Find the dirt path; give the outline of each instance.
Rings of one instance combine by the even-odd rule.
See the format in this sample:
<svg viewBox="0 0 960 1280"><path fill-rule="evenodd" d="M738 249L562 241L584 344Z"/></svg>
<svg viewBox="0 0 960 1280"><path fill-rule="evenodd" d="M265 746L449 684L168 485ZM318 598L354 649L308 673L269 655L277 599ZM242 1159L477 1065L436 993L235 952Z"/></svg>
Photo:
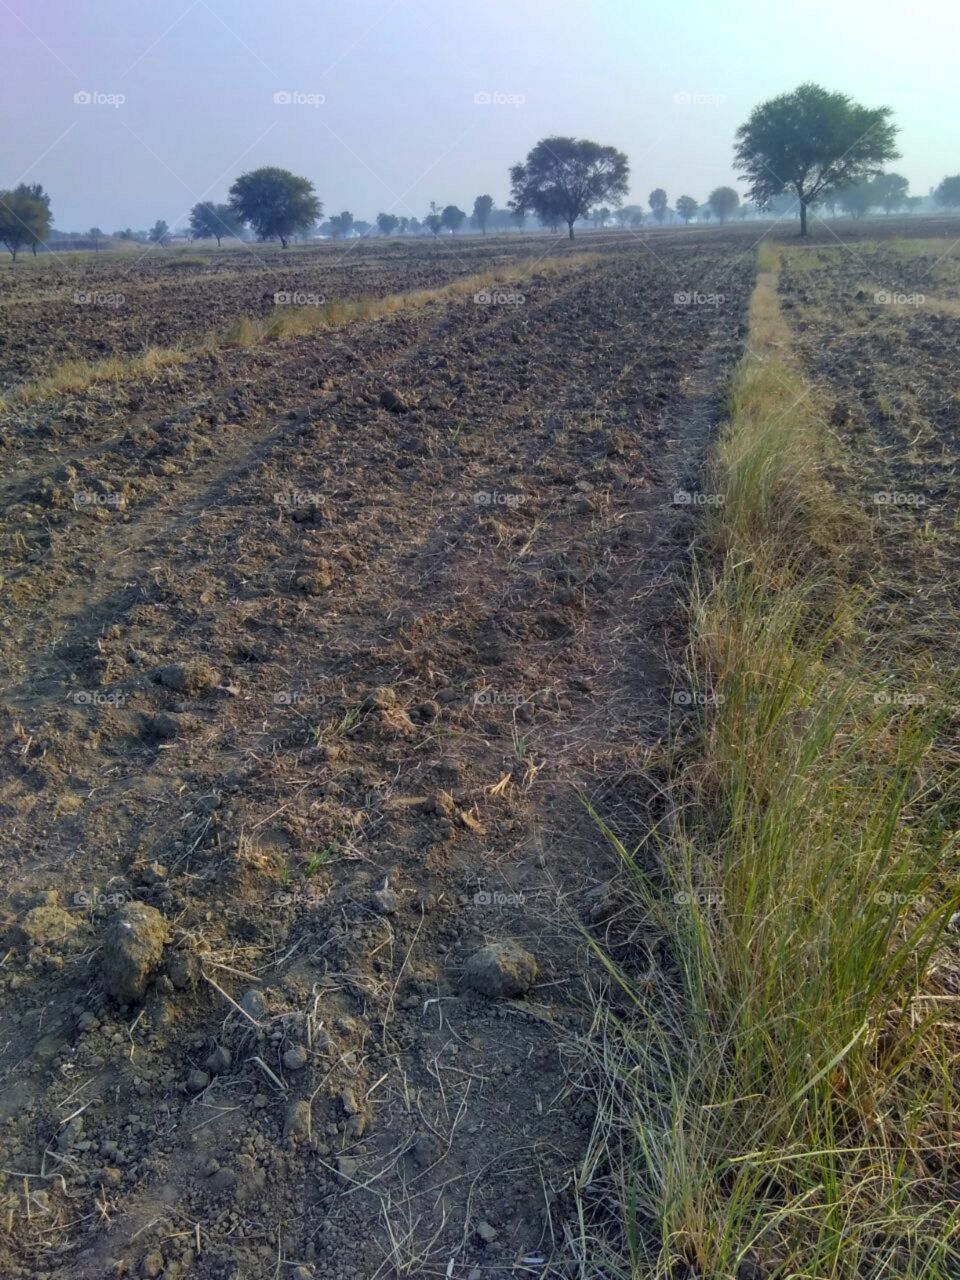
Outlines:
<svg viewBox="0 0 960 1280"><path fill-rule="evenodd" d="M676 487L693 488L726 370L737 356L750 268L700 254L679 283L648 257L623 256L575 278L533 283L523 307L459 305L258 354L241 393L249 415L226 432L227 408L167 412L52 483L74 492L105 477L126 503L39 533L26 503L7 520L8 546L24 537L38 558L17 573L21 620L8 648L0 838L12 881L5 919L11 951L0 973L0 1116L12 1223L9 1275L90 1277L154 1266L205 1280L283 1274L353 1277L506 1275L519 1257L538 1275L562 1275L575 1253L570 1181L594 1118L568 1047L584 1023L590 968L574 920L600 925L616 902L612 868L578 794L657 817L651 763L669 724L682 629L675 588L697 513L671 504ZM103 995L100 972L104 928L120 897L157 907L168 924L167 968L127 1010ZM490 999L464 985L478 948L511 941L534 957L538 975L523 999ZM718 310L674 305L675 289L706 286L722 274L728 303Z"/></svg>

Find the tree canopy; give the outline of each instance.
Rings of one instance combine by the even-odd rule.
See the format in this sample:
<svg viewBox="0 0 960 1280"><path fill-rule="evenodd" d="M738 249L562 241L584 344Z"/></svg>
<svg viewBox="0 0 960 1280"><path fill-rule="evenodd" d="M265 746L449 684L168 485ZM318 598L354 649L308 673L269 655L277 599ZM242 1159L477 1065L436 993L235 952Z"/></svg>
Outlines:
<svg viewBox="0 0 960 1280"><path fill-rule="evenodd" d="M322 206L315 194L313 185L309 180L279 167L264 167L239 176L230 189L230 206L237 219L251 226L260 240L278 238L284 248L293 235L311 229L322 212Z"/></svg>
<svg viewBox="0 0 960 1280"><path fill-rule="evenodd" d="M615 148L584 139L568 137L550 137L540 140L529 153L525 161L512 167L510 208L520 216L531 210L548 223L552 219L566 223L570 239L574 239L574 223L599 202L608 201L618 206L628 190L629 167L626 155Z"/></svg>
<svg viewBox="0 0 960 1280"><path fill-rule="evenodd" d="M868 108L856 103L844 94L830 92L810 82L792 91L758 105L737 132L736 159L742 168L741 178L750 182L750 198L760 207L765 209L773 198L787 191L795 193L800 205L801 235L807 235L807 210L830 193L876 175L885 161L898 157L895 147L896 126L892 123L890 107Z"/></svg>
<svg viewBox="0 0 960 1280"><path fill-rule="evenodd" d="M39 184L21 184L10 191L0 191L0 240L8 250L15 262L17 254L22 247L29 245L35 254L39 245L45 242L49 235L51 224L50 198Z"/></svg>
<svg viewBox="0 0 960 1280"><path fill-rule="evenodd" d="M225 203L218 204L210 201L197 203L190 212L189 227L193 236L198 239L216 238L218 246L224 236L230 237L238 235L240 227L237 217L230 205Z"/></svg>
<svg viewBox="0 0 960 1280"><path fill-rule="evenodd" d="M949 208L960 207L960 174L945 177L934 191L934 198L940 204Z"/></svg>
<svg viewBox="0 0 960 1280"><path fill-rule="evenodd" d="M473 208L473 216L477 225L483 234L486 234L489 217L494 205L493 198L487 194L476 196Z"/></svg>
<svg viewBox="0 0 960 1280"><path fill-rule="evenodd" d="M699 205L698 201L689 195L681 195L676 202L676 211L686 225L695 217L698 211Z"/></svg>
<svg viewBox="0 0 960 1280"><path fill-rule="evenodd" d="M735 190L728 186L720 186L713 190L708 197L708 204L721 223L734 213L740 204L739 196Z"/></svg>
<svg viewBox="0 0 960 1280"><path fill-rule="evenodd" d="M666 191L660 187L650 192L649 203L655 219L659 224L664 221L668 208L668 197Z"/></svg>

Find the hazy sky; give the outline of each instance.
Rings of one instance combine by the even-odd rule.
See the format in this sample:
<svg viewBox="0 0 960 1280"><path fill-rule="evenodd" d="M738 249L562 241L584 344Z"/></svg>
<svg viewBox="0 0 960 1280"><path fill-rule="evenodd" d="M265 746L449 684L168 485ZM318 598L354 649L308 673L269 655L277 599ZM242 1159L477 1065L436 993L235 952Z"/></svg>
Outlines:
<svg viewBox="0 0 960 1280"><path fill-rule="evenodd" d="M715 185L732 182L732 134L756 102L812 79L871 105L890 104L901 127L899 171L908 176L913 194L924 194L946 174L960 171L960 8L955 0L928 0L912 12L899 0L808 0L800 3L612 0L125 0L0 0L3 36L0 92L5 122L0 187L40 180L51 194L56 225L62 229L147 227L159 216L178 226L197 199L222 199L239 172L273 163L311 177L328 214L347 208L370 221L380 210L423 217L431 199L471 209L474 195L488 191L500 205L508 195L507 169L546 133L571 134L617 145L631 158L632 201L645 203L653 186L703 199ZM277 93L304 99L277 103Z"/></svg>

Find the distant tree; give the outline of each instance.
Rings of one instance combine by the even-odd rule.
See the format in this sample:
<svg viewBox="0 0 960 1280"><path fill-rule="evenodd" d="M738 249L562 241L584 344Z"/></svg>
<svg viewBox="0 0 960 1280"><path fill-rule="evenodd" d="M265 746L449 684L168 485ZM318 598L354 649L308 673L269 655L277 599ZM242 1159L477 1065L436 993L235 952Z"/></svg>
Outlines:
<svg viewBox="0 0 960 1280"><path fill-rule="evenodd" d="M443 226L441 214L434 212L427 215L424 220L424 225L434 236L438 235Z"/></svg>
<svg viewBox="0 0 960 1280"><path fill-rule="evenodd" d="M412 216L409 220L408 230L411 235L420 235L423 231L423 225L416 216Z"/></svg>
<svg viewBox="0 0 960 1280"><path fill-rule="evenodd" d="M903 207L907 199L909 187L908 179L902 175L895 173L883 173L876 176L872 183L876 204L883 208L887 216L895 210Z"/></svg>
<svg viewBox="0 0 960 1280"><path fill-rule="evenodd" d="M473 212L473 216L478 227L483 234L486 234L490 215L494 205L493 198L489 195L478 195L474 201Z"/></svg>
<svg viewBox="0 0 960 1280"><path fill-rule="evenodd" d="M397 216L387 213L380 213L377 217L377 225L381 235L386 236L391 236L396 232L400 224L400 220Z"/></svg>
<svg viewBox="0 0 960 1280"><path fill-rule="evenodd" d="M169 239L169 227L165 220L158 219L147 235L150 242L163 246L167 244Z"/></svg>
<svg viewBox="0 0 960 1280"><path fill-rule="evenodd" d="M638 227L643 224L644 212L641 206L633 204L622 207L617 210L614 215L617 222L621 227Z"/></svg>
<svg viewBox="0 0 960 1280"><path fill-rule="evenodd" d="M709 222L713 215L713 209L709 203L703 203L698 209L698 217L703 219L704 221Z"/></svg>
<svg viewBox="0 0 960 1280"><path fill-rule="evenodd" d="M99 227L95 226L88 231L88 237L92 242L95 251L99 252L104 238L104 233Z"/></svg>
<svg viewBox="0 0 960 1280"><path fill-rule="evenodd" d="M354 218L351 212L344 211L339 214L332 217L329 221L330 233L334 239L340 239L348 237L351 233L354 227Z"/></svg>
<svg viewBox="0 0 960 1280"><path fill-rule="evenodd" d="M51 224L50 201L40 184L19 184L13 191L0 191L0 241L6 246L14 262L20 249L26 245L30 246L34 254L49 236Z"/></svg>
<svg viewBox="0 0 960 1280"><path fill-rule="evenodd" d="M807 209L823 201L827 194L876 175L885 161L898 157L895 147L896 126L890 120L892 113L890 107L866 108L840 93L832 93L815 84L807 83L793 91L758 105L737 132L736 158L743 170L741 176L751 182L750 197L763 209L772 198L790 190L800 202L800 236L807 236Z"/></svg>
<svg viewBox="0 0 960 1280"><path fill-rule="evenodd" d="M941 205L948 208L960 207L960 173L943 179L934 192L934 199Z"/></svg>
<svg viewBox="0 0 960 1280"><path fill-rule="evenodd" d="M602 206L592 210L591 215L595 227L603 228L612 217L611 211L607 206Z"/></svg>
<svg viewBox="0 0 960 1280"><path fill-rule="evenodd" d="M511 209L519 215L531 210L539 216L554 216L567 225L570 240L574 239L574 225L597 201L608 200L619 205L628 188L629 167L626 155L611 146L605 146L592 141L567 137L549 137L542 140L529 152L525 162L511 168Z"/></svg>
<svg viewBox="0 0 960 1280"><path fill-rule="evenodd" d="M463 224L467 216L465 212L456 206L451 204L444 208L441 215L441 222L443 226L455 234Z"/></svg>
<svg viewBox="0 0 960 1280"><path fill-rule="evenodd" d="M312 228L322 213L322 204L315 195L313 185L309 180L279 167L263 167L241 175L233 184L229 191L231 209L240 222L250 225L260 240L278 238L284 248L296 233Z"/></svg>
<svg viewBox="0 0 960 1280"><path fill-rule="evenodd" d="M649 201L650 207L657 222L662 224L666 216L668 209L668 196L664 189L658 188L650 192Z"/></svg>
<svg viewBox="0 0 960 1280"><path fill-rule="evenodd" d="M237 217L229 203L200 202L193 207L190 213L189 228L193 237L197 239L215 238L219 247L223 237L232 237L238 235L240 227Z"/></svg>
<svg viewBox="0 0 960 1280"><path fill-rule="evenodd" d="M367 236L373 231L373 225L363 219L354 221L353 230L361 237Z"/></svg>
<svg viewBox="0 0 960 1280"><path fill-rule="evenodd" d="M410 218L407 216L401 216L398 221L398 233L401 235L405 235L408 233L410 225Z"/></svg>
<svg viewBox="0 0 960 1280"><path fill-rule="evenodd" d="M856 218L863 218L878 203L875 189L872 182L867 181L853 184L841 189L837 194L837 200L843 211Z"/></svg>
<svg viewBox="0 0 960 1280"><path fill-rule="evenodd" d="M688 224L696 215L698 211L698 201L687 195L681 195L676 202L676 211L679 217L683 220L684 224Z"/></svg>
<svg viewBox="0 0 960 1280"><path fill-rule="evenodd" d="M727 186L722 186L715 189L708 197L708 203L720 222L722 223L735 212L740 203L739 196L735 190Z"/></svg>

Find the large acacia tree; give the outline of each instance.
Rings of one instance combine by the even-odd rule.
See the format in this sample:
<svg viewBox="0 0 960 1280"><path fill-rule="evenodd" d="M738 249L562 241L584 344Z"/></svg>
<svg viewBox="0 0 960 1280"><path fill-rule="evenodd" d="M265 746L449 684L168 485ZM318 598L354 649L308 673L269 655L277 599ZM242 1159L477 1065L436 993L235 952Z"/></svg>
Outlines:
<svg viewBox="0 0 960 1280"><path fill-rule="evenodd" d="M570 240L574 238L574 223L596 205L605 201L619 206L628 189L629 166L626 155L615 148L588 140L569 137L550 137L540 140L529 153L525 162L514 166L510 171L511 185L510 208L520 216L531 210L548 226L553 221L567 223Z"/></svg>
<svg viewBox="0 0 960 1280"><path fill-rule="evenodd" d="M888 107L866 108L840 93L833 93L809 82L790 92L758 105L737 132L736 159L742 167L741 177L751 183L750 198L762 209L783 192L795 194L800 206L800 236L807 236L807 210L833 192L877 175L885 162L898 156L895 144L896 126L891 122L892 110Z"/></svg>
<svg viewBox="0 0 960 1280"><path fill-rule="evenodd" d="M290 238L313 227L322 212L322 205L314 193L314 186L309 180L277 167L264 167L239 176L230 189L230 206L239 220L250 225L261 240L278 238L285 249Z"/></svg>

